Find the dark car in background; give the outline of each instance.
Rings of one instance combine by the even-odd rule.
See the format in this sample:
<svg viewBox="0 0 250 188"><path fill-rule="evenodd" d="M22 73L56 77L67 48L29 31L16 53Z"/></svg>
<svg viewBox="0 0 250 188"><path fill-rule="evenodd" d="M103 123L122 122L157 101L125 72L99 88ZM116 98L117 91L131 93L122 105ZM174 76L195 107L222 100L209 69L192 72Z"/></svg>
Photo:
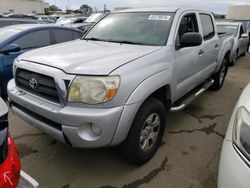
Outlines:
<svg viewBox="0 0 250 188"><path fill-rule="evenodd" d="M0 28L3 27L12 25L25 24L37 24L40 22L37 20L28 19L12 18L0 18Z"/></svg>
<svg viewBox="0 0 250 188"><path fill-rule="evenodd" d="M64 27L51 25L28 24L26 25L16 25L0 28L0 96L6 95L6 90L7 82L13 77L12 72L12 65L15 58L21 54L34 49L47 46L64 42L70 41L81 38L83 36L83 32L79 30L71 28Z"/></svg>

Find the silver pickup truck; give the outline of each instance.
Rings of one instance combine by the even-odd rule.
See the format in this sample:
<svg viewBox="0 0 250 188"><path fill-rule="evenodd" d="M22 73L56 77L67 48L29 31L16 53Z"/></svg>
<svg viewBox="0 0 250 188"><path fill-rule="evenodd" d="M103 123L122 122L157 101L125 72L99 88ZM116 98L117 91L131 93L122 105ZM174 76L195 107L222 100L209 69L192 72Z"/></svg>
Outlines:
<svg viewBox="0 0 250 188"><path fill-rule="evenodd" d="M123 153L130 162L141 165L151 159L157 150L164 134L166 112L182 110L193 100L208 88L219 90L223 85L227 72L229 59L233 43L233 35L218 36L214 18L211 13L192 9L174 8L145 8L128 10L112 13L97 23L82 39L29 52L17 58L13 66L14 78L8 85L8 93L12 111L26 121L50 135L56 139L73 147L87 148L106 147L121 145Z"/></svg>

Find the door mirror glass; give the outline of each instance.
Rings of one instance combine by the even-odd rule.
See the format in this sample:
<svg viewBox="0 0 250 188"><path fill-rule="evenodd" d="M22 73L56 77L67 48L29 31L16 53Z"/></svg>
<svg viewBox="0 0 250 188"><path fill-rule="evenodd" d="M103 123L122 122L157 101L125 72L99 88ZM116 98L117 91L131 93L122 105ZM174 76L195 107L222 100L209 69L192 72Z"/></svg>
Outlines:
<svg viewBox="0 0 250 188"><path fill-rule="evenodd" d="M248 34L243 34L242 33L241 38L248 38Z"/></svg>
<svg viewBox="0 0 250 188"><path fill-rule="evenodd" d="M20 46L16 44L11 44L2 50L1 51L3 54L8 55L10 53L20 52L21 50Z"/></svg>
<svg viewBox="0 0 250 188"><path fill-rule="evenodd" d="M186 33L183 35L182 36L180 40L180 44L181 48L186 47L191 47L198 46L202 44L202 37L199 33L193 32L189 32L191 33Z"/></svg>
<svg viewBox="0 0 250 188"><path fill-rule="evenodd" d="M8 113L8 109L7 106L4 101L0 98L0 123L3 119L4 121L4 117L5 119Z"/></svg>

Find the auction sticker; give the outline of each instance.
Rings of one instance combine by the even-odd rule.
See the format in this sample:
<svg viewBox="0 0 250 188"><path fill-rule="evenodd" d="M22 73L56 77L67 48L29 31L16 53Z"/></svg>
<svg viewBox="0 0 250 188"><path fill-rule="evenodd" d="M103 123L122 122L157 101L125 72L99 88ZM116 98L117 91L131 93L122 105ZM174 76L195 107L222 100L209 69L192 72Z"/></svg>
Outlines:
<svg viewBox="0 0 250 188"><path fill-rule="evenodd" d="M150 15L148 18L148 20L154 20L165 21L169 21L171 17L172 16L166 15Z"/></svg>

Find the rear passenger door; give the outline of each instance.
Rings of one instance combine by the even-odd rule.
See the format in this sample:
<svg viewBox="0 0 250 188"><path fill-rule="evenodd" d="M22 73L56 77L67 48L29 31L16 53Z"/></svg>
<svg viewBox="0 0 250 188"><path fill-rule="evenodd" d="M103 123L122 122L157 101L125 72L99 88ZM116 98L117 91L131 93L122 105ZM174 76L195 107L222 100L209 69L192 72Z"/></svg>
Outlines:
<svg viewBox="0 0 250 188"><path fill-rule="evenodd" d="M200 55L199 65L201 69L200 75L200 79L203 81L209 77L214 71L217 65L218 58L219 52L219 43L218 38L215 32L215 27L213 17L209 14L203 13L199 13L200 23L202 29L203 43Z"/></svg>
<svg viewBox="0 0 250 188"><path fill-rule="evenodd" d="M80 32L74 31L75 30L61 29L52 29L53 39L53 43L56 44L70 41L81 38L84 35Z"/></svg>

